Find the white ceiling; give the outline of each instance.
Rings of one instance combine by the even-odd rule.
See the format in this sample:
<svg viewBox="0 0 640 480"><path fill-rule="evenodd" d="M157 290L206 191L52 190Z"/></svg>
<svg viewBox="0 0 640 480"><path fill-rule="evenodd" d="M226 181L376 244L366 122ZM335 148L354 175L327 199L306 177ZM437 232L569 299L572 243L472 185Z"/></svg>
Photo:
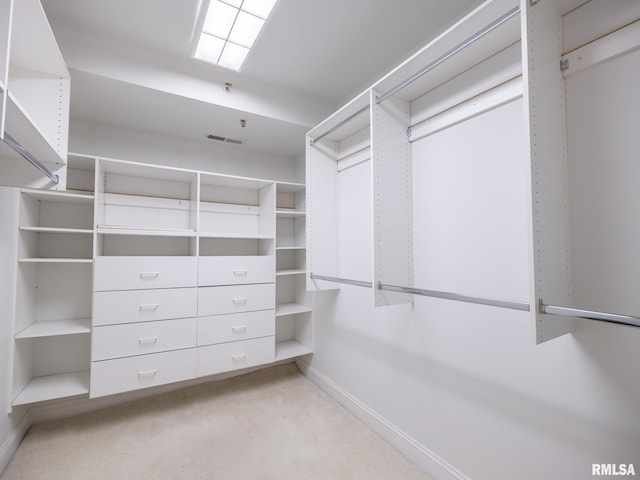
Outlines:
<svg viewBox="0 0 640 480"><path fill-rule="evenodd" d="M279 0L240 73L190 59L200 13L207 0L41 0L72 75L71 119L86 120L201 141L210 133L246 140L244 144L233 148L248 148L294 157L303 154L305 132L411 54L480 1L469 0ZM226 94L221 86L227 81L233 84L232 91ZM247 119L247 128L240 128L239 119Z"/></svg>

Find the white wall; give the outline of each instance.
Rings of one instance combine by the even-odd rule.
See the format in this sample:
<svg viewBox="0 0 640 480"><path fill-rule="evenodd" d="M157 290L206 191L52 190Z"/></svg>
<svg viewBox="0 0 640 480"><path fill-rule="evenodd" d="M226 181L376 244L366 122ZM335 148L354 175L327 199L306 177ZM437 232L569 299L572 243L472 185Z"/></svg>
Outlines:
<svg viewBox="0 0 640 480"><path fill-rule="evenodd" d="M298 165L302 160L270 154L232 145L225 145L187 140L85 121L71 120L70 131L69 152L80 153L110 158L177 167L243 176L295 182L304 182L304 174Z"/></svg>

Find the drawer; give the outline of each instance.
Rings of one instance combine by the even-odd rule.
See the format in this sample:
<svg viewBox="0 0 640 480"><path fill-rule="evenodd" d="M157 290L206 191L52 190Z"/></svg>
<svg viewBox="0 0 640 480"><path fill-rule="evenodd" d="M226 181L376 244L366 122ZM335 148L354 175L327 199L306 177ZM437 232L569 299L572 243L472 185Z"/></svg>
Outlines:
<svg viewBox="0 0 640 480"><path fill-rule="evenodd" d="M196 348L109 360L91 362L91 377L90 398L156 386L191 379L195 376L197 361Z"/></svg>
<svg viewBox="0 0 640 480"><path fill-rule="evenodd" d="M164 288L195 287L197 283L197 259L193 257L115 257L104 256L95 258L94 283L94 291L143 289Z"/></svg>
<svg viewBox="0 0 640 480"><path fill-rule="evenodd" d="M248 339L275 335L275 310L264 310L259 311L220 315L199 317L197 331L197 344L200 346Z"/></svg>
<svg viewBox="0 0 640 480"><path fill-rule="evenodd" d="M215 256L211 257L199 257L198 286L232 285L237 284L270 283L274 282L275 276L275 256Z"/></svg>
<svg viewBox="0 0 640 480"><path fill-rule="evenodd" d="M206 346L197 348L197 377L216 374L274 362L275 356L275 337L264 337L249 340Z"/></svg>
<svg viewBox="0 0 640 480"><path fill-rule="evenodd" d="M167 320L128 324L100 326L94 328L92 334L92 360L95 361L188 348L196 346L197 318L185 318L183 319Z"/></svg>
<svg viewBox="0 0 640 480"><path fill-rule="evenodd" d="M179 318L197 317L197 297L198 293L196 288L180 288L175 289L135 290L128 291L94 292L93 311L93 326L116 324L131 323Z"/></svg>
<svg viewBox="0 0 640 480"><path fill-rule="evenodd" d="M215 315L251 311L275 309L275 284L271 284L236 285L230 286L208 287L202 287L198 289L198 316Z"/></svg>

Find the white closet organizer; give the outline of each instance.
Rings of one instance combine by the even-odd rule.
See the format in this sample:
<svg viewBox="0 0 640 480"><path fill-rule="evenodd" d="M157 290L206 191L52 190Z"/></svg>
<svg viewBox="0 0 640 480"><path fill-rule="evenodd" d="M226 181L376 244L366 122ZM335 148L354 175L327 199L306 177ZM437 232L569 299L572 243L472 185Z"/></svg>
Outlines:
<svg viewBox="0 0 640 480"><path fill-rule="evenodd" d="M19 218L17 252L17 266L15 270L14 340L12 344L13 372L10 405L18 405L89 393L89 353L90 349L93 224L93 195L55 191L22 189L19 194Z"/></svg>
<svg viewBox="0 0 640 480"><path fill-rule="evenodd" d="M637 41L637 2L616 1L617 10L605 6L608 2L552 1L542 2L491 0L484 3L374 85L307 134L307 187L309 191L309 224L308 285L310 289L337 288L342 283L373 287L375 306L411 301L414 294L531 312L537 344L571 331L571 322L556 315L573 315L639 325L637 316L598 313L617 312L627 304L631 312L638 312L637 300L613 278L625 278L624 285L634 285L631 268L638 254L637 229L623 220L611 224L609 208L624 212L621 219L637 216L623 189L613 193L616 183L600 181L611 177L621 182L637 177L630 160L633 134L628 133L631 115L638 101L634 91L620 100L623 87L607 88L602 73L589 73L571 80L571 66L561 74L562 51L570 64L607 63L600 70L615 67L609 83L629 76ZM347 276L339 226L343 201L336 186L343 154L363 127L361 146L371 145L373 273L365 269ZM609 113L605 118L621 118L614 143L598 112ZM603 145L614 145L615 163L603 163ZM599 103L603 86L612 97L605 108ZM586 312L561 307L585 304ZM613 251L622 253L617 261L607 261ZM563 32L574 44L563 48ZM591 46L592 41L610 32L615 32ZM583 130L590 132L588 141L582 142ZM565 112L565 82L568 93Z"/></svg>
<svg viewBox="0 0 640 480"><path fill-rule="evenodd" d="M365 92L308 133L306 155L307 195L309 218L307 229L308 235L307 270L307 289L311 291L340 288L335 279L340 279L343 283L350 271L345 272L342 263L347 258L339 253L348 238L341 233L340 222L343 207L340 196L340 180L342 172L359 165L370 162L371 158L371 136L369 106L369 94ZM366 278L356 278L355 283L370 280Z"/></svg>
<svg viewBox="0 0 640 480"><path fill-rule="evenodd" d="M67 192L24 189L15 200L16 249L13 363L11 406L79 395L97 397L267 364L311 353L311 307L304 289L305 235L305 185L223 175L73 154L68 159Z"/></svg>
<svg viewBox="0 0 640 480"><path fill-rule="evenodd" d="M306 268L306 196L305 186L301 184L281 182L276 185L276 323L276 348L275 357L277 361L312 353L311 334L311 307L310 296L306 290L305 280Z"/></svg>
<svg viewBox="0 0 640 480"><path fill-rule="evenodd" d="M39 0L4 0L0 6L0 140L0 157L1 181L3 185L43 188L64 189L67 151L70 90L70 76Z"/></svg>

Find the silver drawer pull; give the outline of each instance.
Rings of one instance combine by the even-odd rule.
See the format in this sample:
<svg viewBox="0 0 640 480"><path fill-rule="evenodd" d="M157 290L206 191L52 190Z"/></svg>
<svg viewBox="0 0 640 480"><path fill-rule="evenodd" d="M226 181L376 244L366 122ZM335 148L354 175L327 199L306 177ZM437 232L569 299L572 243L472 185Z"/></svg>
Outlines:
<svg viewBox="0 0 640 480"><path fill-rule="evenodd" d="M233 298L232 300L234 304L246 304L247 302L247 297L239 297L237 298Z"/></svg>
<svg viewBox="0 0 640 480"><path fill-rule="evenodd" d="M139 307L140 310L157 310L159 305L160 304L140 304Z"/></svg>
<svg viewBox="0 0 640 480"><path fill-rule="evenodd" d="M140 278L156 278L159 276L159 272L140 272Z"/></svg>
<svg viewBox="0 0 640 480"><path fill-rule="evenodd" d="M157 342L159 337L156 335L157 336L149 337L139 337L139 343L140 345L145 344L155 343Z"/></svg>
<svg viewBox="0 0 640 480"><path fill-rule="evenodd" d="M242 269L244 270L233 270L233 274L237 276L246 276L248 272L246 269Z"/></svg>
<svg viewBox="0 0 640 480"><path fill-rule="evenodd" d="M158 371L157 367L156 369L145 371L138 371L138 377L141 378L145 378L152 377L156 375Z"/></svg>
<svg viewBox="0 0 640 480"><path fill-rule="evenodd" d="M245 326L234 326L236 327L232 327L232 332L235 334L246 333L247 327Z"/></svg>
<svg viewBox="0 0 640 480"><path fill-rule="evenodd" d="M243 354L239 354L233 355L231 357L232 361L235 362L244 361L246 358L246 353L241 353Z"/></svg>

